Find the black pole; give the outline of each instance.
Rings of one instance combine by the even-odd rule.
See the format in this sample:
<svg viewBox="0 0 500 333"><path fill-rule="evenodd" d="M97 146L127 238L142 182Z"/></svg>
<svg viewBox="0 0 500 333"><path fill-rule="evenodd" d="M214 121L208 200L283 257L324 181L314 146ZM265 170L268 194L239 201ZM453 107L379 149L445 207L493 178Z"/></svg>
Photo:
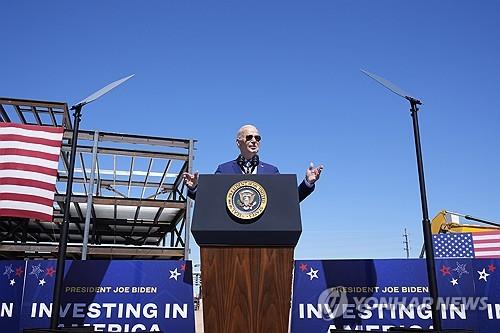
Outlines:
<svg viewBox="0 0 500 333"><path fill-rule="evenodd" d="M57 261L56 276L53 298L51 316L51 329L57 329L59 322L60 308L65 264L70 217L70 210L72 190L74 170L78 137L79 124L81 119L81 112L82 106L74 106L74 118L72 140L72 144L70 152L70 163L68 171L68 177L64 209L64 215L63 222L61 226L58 257Z"/></svg>
<svg viewBox="0 0 500 333"><path fill-rule="evenodd" d="M410 109L413 122L414 137L415 143L419 181L421 202L423 218L422 222L423 228L425 250L428 281L431 299L432 301L432 310L433 330L441 331L441 319L439 311L438 292L435 268L434 255L432 243L432 237L430 219L429 221L426 193L424 173L419 128L417 112L418 112L417 104L421 104L416 100L410 99L411 109Z"/></svg>
<svg viewBox="0 0 500 333"><path fill-rule="evenodd" d="M493 222L482 219L476 218L469 215L465 215L464 218L470 220L479 222L490 225L498 227L500 227L500 224Z"/></svg>

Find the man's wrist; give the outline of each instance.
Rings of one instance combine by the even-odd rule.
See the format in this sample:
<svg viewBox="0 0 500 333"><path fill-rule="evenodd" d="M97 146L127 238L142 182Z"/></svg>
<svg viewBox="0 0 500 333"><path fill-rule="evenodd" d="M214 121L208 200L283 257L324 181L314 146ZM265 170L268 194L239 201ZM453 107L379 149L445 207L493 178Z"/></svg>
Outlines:
<svg viewBox="0 0 500 333"><path fill-rule="evenodd" d="M312 188L314 186L314 182L312 182L312 183L307 180L307 177L305 177L304 180L305 185L309 188Z"/></svg>

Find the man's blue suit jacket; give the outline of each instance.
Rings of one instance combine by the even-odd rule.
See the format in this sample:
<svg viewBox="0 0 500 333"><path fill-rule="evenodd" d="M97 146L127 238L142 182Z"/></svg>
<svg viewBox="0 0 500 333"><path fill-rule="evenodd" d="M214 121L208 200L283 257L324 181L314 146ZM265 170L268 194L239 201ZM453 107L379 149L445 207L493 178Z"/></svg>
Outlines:
<svg viewBox="0 0 500 333"><path fill-rule="evenodd" d="M242 174L241 167L237 164L236 160L233 160L219 165L214 174ZM279 174L279 171L277 167L263 162L259 162L257 169L257 174L263 175L270 174ZM299 186L298 185L299 203L303 200L314 191L315 185L309 188L303 180ZM196 193L188 190L188 196L193 199L195 199Z"/></svg>

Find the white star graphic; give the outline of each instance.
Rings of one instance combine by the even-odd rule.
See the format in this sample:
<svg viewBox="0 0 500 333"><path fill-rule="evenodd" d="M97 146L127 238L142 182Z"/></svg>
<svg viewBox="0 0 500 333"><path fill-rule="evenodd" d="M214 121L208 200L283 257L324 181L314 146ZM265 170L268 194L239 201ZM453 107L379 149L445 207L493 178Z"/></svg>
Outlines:
<svg viewBox="0 0 500 333"><path fill-rule="evenodd" d="M459 264L457 261L457 267L451 270L458 273L460 279L463 274L469 274L469 273L466 269L466 264Z"/></svg>
<svg viewBox="0 0 500 333"><path fill-rule="evenodd" d="M10 286L14 286L15 285L15 281L16 280L12 279L10 281Z"/></svg>
<svg viewBox="0 0 500 333"><path fill-rule="evenodd" d="M173 279L172 278L176 280L177 281L179 275L180 277L181 273L178 272L176 267L173 271L169 271L171 274L169 278L169 279Z"/></svg>
<svg viewBox="0 0 500 333"><path fill-rule="evenodd" d="M7 266L6 264L5 266L5 273L4 271L3 275L7 275L7 276L10 280L10 275L15 272L14 271L12 268L12 265Z"/></svg>
<svg viewBox="0 0 500 333"><path fill-rule="evenodd" d="M310 272L306 273L306 274L310 276L310 280L313 280L313 278L318 278L318 274L317 276L318 270L314 270L311 266Z"/></svg>
<svg viewBox="0 0 500 333"><path fill-rule="evenodd" d="M39 279L39 284L40 286L44 286L46 282L43 277L40 281Z"/></svg>
<svg viewBox="0 0 500 333"><path fill-rule="evenodd" d="M458 285L458 280L457 279L453 279L450 281L453 286Z"/></svg>
<svg viewBox="0 0 500 333"><path fill-rule="evenodd" d="M482 271L477 271L479 274L480 275L479 280L484 279L484 281L488 282L487 281L487 276L491 275L487 273L486 274L484 267Z"/></svg>
<svg viewBox="0 0 500 333"><path fill-rule="evenodd" d="M41 268L41 264L37 264L39 265L32 265L32 272L29 273L29 275L35 275L37 279L39 278L39 274L44 272L43 271Z"/></svg>

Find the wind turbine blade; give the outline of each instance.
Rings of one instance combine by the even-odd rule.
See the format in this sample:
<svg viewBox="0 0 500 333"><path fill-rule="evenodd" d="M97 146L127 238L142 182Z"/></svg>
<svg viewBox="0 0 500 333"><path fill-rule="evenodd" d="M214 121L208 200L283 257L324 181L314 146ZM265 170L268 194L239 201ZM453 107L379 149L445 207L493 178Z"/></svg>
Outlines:
<svg viewBox="0 0 500 333"><path fill-rule="evenodd" d="M361 72L362 72L380 84L394 93L408 100L413 101L411 100L416 101L420 103L419 99L414 98L409 94L391 82L379 76L369 72L362 69L361 68Z"/></svg>
<svg viewBox="0 0 500 333"><path fill-rule="evenodd" d="M95 92L72 107L72 109L73 109L78 106L83 106L99 98L110 91L129 79L135 75L133 74L131 75L126 77L118 80L111 83L99 90Z"/></svg>

